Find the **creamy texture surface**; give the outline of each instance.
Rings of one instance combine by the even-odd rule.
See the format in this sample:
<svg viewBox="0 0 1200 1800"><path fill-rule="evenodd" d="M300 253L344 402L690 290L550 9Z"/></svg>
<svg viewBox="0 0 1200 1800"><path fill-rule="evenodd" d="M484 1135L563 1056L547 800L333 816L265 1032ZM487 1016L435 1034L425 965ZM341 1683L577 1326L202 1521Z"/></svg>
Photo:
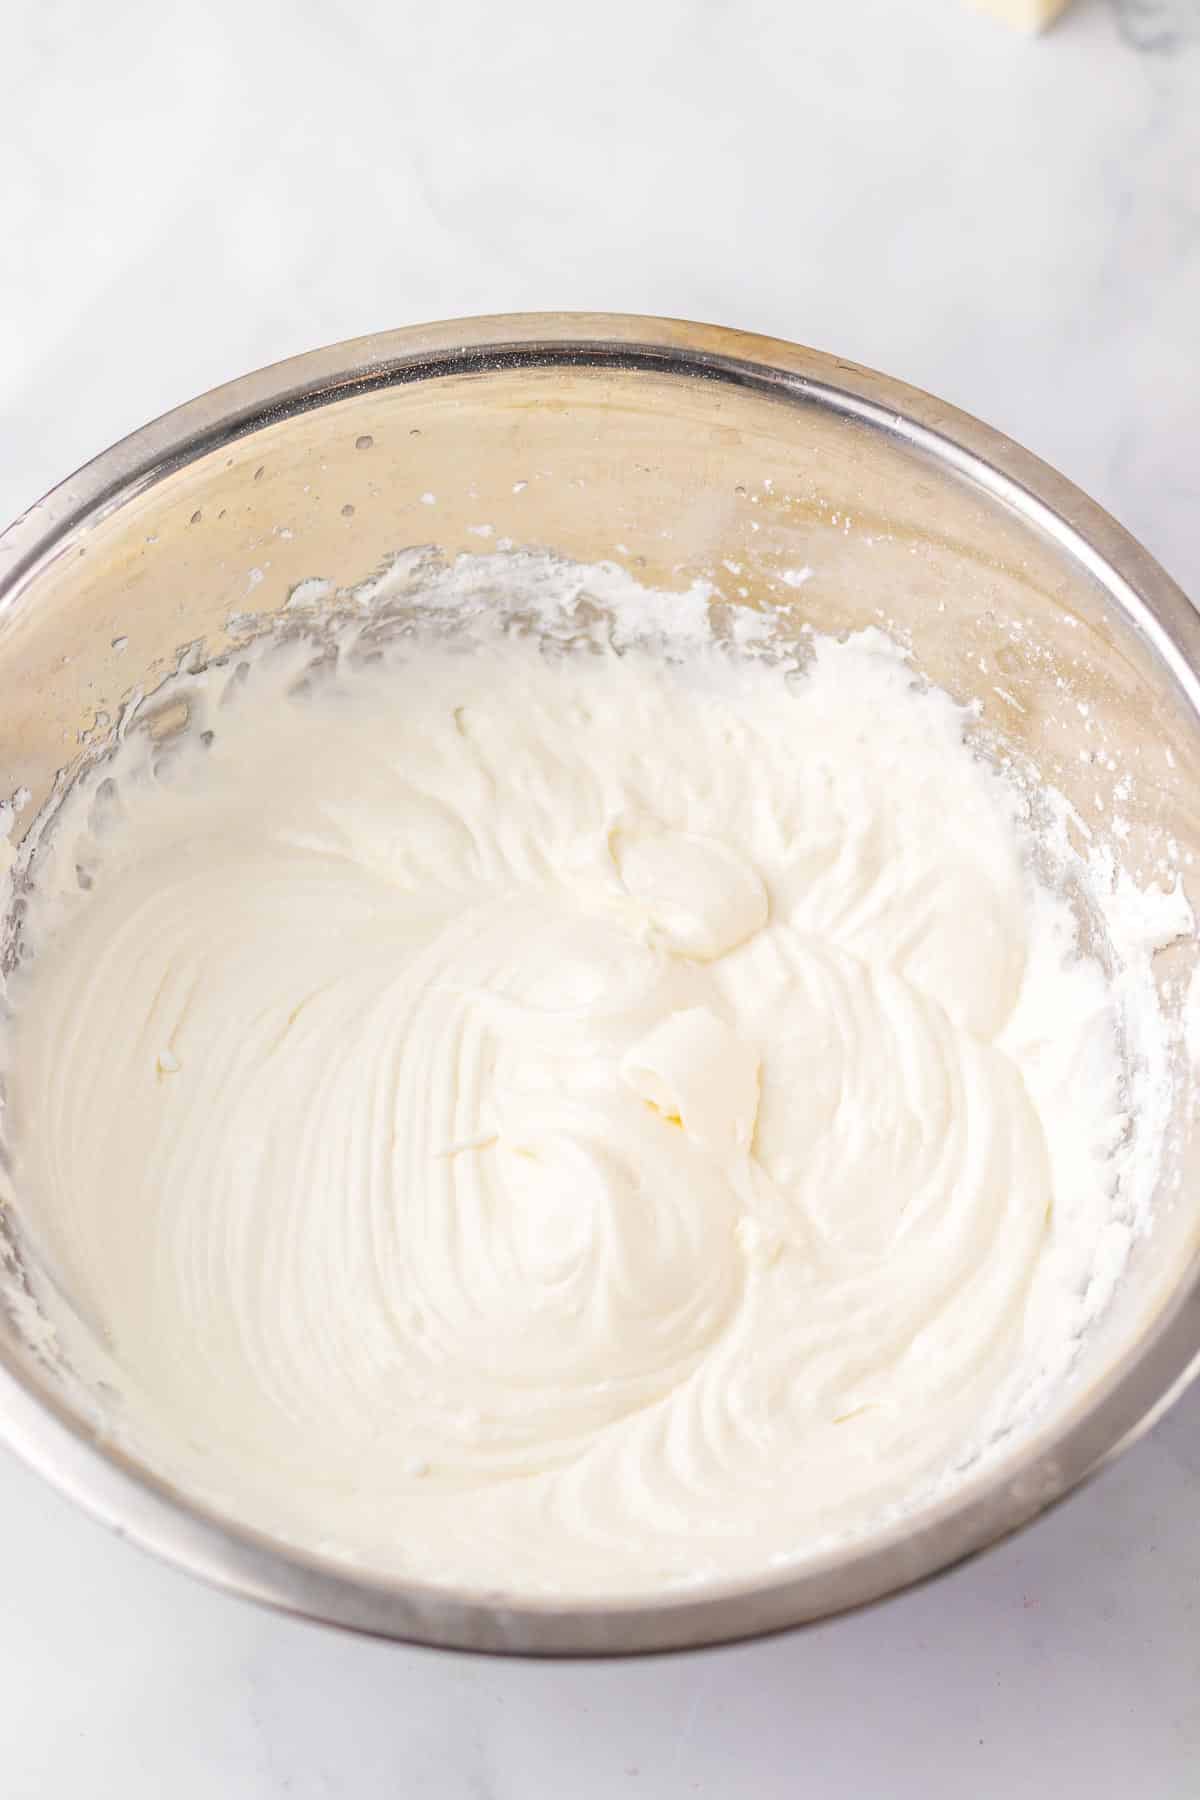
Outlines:
<svg viewBox="0 0 1200 1800"><path fill-rule="evenodd" d="M178 740L141 732L76 788L43 850L25 928L31 957L10 986L7 1131L25 1228L79 1311L46 1302L75 1349L95 1333L130 1442L240 1516L370 1566L523 1591L620 1592L764 1569L913 1502L970 1459L1067 1360L1092 1258L1110 1231L1124 1118L1113 1006L1098 967L1075 953L1072 912L1033 876L1022 797L963 741L970 720L877 634L814 644L803 673L697 653L682 665L593 643L548 655L527 637L492 631L469 647L408 641L303 678L295 645L193 679Z"/></svg>

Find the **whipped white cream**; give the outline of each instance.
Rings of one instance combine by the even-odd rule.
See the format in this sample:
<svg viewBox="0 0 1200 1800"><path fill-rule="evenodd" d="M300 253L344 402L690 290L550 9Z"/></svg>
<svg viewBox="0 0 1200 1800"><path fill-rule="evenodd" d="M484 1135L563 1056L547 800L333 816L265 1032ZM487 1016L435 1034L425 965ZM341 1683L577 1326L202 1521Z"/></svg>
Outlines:
<svg viewBox="0 0 1200 1800"><path fill-rule="evenodd" d="M24 1228L55 1275L44 1302L72 1351L120 1392L120 1433L177 1478L265 1528L371 1566L512 1590L611 1593L762 1570L918 1500L1069 1362L1090 1260L1112 1222L1125 1118L1114 1006L1098 965L1077 955L1071 910L1034 876L1024 799L964 741L970 715L922 683L881 635L815 641L804 673L698 649L680 664L601 640L548 653L527 635L476 627L470 645L410 639L298 676L309 650L284 646L188 680L185 731L134 733L68 794L33 871L24 967L10 984L7 1130Z"/></svg>

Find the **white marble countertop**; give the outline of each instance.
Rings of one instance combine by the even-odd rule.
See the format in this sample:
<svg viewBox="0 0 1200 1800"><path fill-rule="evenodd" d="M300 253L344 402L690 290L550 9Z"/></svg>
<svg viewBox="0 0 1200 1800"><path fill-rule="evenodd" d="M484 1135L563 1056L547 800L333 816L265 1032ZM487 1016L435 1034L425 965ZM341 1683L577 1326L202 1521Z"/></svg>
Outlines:
<svg viewBox="0 0 1200 1800"><path fill-rule="evenodd" d="M74 465L150 416L224 378L312 345L394 324L472 312L571 307L690 315L807 341L921 384L997 424L1059 466L1112 509L1200 597L1200 0L1082 0L1044 40L1027 41L950 0L609 0L605 8L458 0L453 5L167 0L15 0L0 61L0 516L12 516ZM1146 1794L1153 1800L1196 1800L1200 1782L1200 1392L1193 1392L1149 1440L1064 1509L978 1563L880 1609L772 1643L635 1665L512 1665L362 1642L272 1616L199 1587L110 1538L9 1460L0 1457L0 1790L7 1800L64 1796L502 1800L546 1795L895 1797Z"/></svg>

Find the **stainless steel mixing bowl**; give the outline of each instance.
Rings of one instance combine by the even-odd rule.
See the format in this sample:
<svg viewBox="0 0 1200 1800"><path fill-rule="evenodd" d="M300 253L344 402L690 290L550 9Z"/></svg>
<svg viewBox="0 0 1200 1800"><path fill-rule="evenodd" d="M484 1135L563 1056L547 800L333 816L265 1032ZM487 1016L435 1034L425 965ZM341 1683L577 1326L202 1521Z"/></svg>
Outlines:
<svg viewBox="0 0 1200 1800"><path fill-rule="evenodd" d="M305 577L356 580L398 547L435 541L450 554L513 542L627 564L643 582L675 590L709 575L732 606L797 601L797 618L834 631L882 622L910 637L919 664L1064 787L1102 839L1119 778L1128 833L1114 846L1130 868L1145 860L1156 831L1200 853L1200 624L1186 599L1138 543L1052 469L976 421L881 375L798 347L703 326L617 315L488 318L401 331L322 350L238 380L145 427L64 482L0 537L0 798L28 789L15 840L91 727L114 717L134 683L151 684L176 666L181 645L227 646L232 614L278 608ZM498 1592L453 1592L356 1574L208 1511L114 1448L42 1343L29 1301L0 1310L0 1434L20 1456L121 1534L232 1590L355 1629L443 1645L544 1654L646 1651L769 1632L880 1597L990 1544L1059 1498L1149 1426L1200 1366L1200 1152L1187 1079L1168 1138L1155 1225L1136 1245L1117 1299L1084 1347L1075 1376L1037 1427L972 1474L948 1499L774 1579L615 1604L530 1602ZM1159 959L1176 1010L1196 950L1188 943ZM20 1276L20 1194L8 1196L8 1290ZM814 572L799 590L783 578L803 565Z"/></svg>

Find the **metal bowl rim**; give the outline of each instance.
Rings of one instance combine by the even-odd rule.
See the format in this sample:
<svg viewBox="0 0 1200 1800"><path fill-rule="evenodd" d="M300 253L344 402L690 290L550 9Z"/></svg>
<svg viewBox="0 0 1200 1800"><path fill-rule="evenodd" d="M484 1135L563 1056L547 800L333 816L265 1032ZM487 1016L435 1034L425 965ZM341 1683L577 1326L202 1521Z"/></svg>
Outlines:
<svg viewBox="0 0 1200 1800"><path fill-rule="evenodd" d="M539 1655L612 1655L694 1648L770 1633L880 1599L990 1546L1072 1491L1148 1429L1200 1372L1200 1252L1195 1252L1167 1303L1135 1349L1076 1401L1066 1419L964 1481L948 1498L865 1537L806 1560L778 1577L610 1599L527 1597L357 1576L340 1564L269 1537L199 1504L104 1439L6 1352L0 1352L0 1441L119 1535L220 1586L278 1608L352 1630L446 1648ZM730 383L830 411L903 442L1011 508L1097 580L1150 646L1200 724L1200 621L1185 595L1139 543L1067 479L1002 434L928 394L858 365L797 345L702 324L615 314L546 313L457 320L381 333L308 352L224 384L138 429L68 477L0 534L0 620L75 538L178 469L288 417L384 387L451 374L560 366L627 369Z"/></svg>

